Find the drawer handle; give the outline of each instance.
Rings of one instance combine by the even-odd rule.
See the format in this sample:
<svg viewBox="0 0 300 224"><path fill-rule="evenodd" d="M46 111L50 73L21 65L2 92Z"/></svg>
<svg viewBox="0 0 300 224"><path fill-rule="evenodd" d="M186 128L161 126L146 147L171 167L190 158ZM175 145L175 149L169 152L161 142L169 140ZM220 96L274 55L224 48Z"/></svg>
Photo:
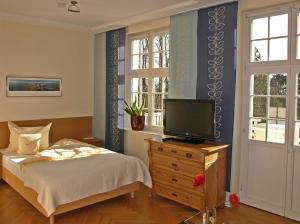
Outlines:
<svg viewBox="0 0 300 224"><path fill-rule="evenodd" d="M158 147L158 151L163 151L163 148L162 147Z"/></svg>
<svg viewBox="0 0 300 224"><path fill-rule="evenodd" d="M192 154L190 153L186 153L186 157L188 158L192 158Z"/></svg>
<svg viewBox="0 0 300 224"><path fill-rule="evenodd" d="M177 153L177 151L175 150L171 150L172 153Z"/></svg>
<svg viewBox="0 0 300 224"><path fill-rule="evenodd" d="M174 167L178 167L178 165L174 163L172 163L173 168Z"/></svg>
<svg viewBox="0 0 300 224"><path fill-rule="evenodd" d="M172 178L173 183L174 182L178 182L178 180L174 178Z"/></svg>
<svg viewBox="0 0 300 224"><path fill-rule="evenodd" d="M172 196L177 197L177 194L176 193L172 193Z"/></svg>

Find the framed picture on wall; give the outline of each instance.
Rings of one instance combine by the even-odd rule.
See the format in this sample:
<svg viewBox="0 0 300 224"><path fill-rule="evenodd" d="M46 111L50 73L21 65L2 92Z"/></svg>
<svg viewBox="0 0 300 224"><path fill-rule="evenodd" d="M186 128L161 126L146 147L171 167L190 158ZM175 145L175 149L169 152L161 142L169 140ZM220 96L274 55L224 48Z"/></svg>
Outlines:
<svg viewBox="0 0 300 224"><path fill-rule="evenodd" d="M7 96L10 97L18 96L23 97L33 97L48 96L55 97L62 96L62 79L58 78L31 78L11 77L7 76L6 88Z"/></svg>

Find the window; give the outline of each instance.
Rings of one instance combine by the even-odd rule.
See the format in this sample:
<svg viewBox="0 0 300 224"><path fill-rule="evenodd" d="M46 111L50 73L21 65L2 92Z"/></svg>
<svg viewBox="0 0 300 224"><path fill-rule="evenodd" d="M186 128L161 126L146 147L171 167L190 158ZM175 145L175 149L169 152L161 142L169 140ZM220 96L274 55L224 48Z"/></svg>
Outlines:
<svg viewBox="0 0 300 224"><path fill-rule="evenodd" d="M246 44L247 51L246 74L249 81L248 99L249 103L247 119L245 121L248 126L248 139L256 141L286 144L291 140L294 145L300 146L300 52L300 4L293 4L293 7L285 6L278 8L264 10L247 14L246 22L248 26L248 32Z"/></svg>
<svg viewBox="0 0 300 224"><path fill-rule="evenodd" d="M251 77L250 110L250 138L254 140L273 142L280 143L285 143L285 132L286 112L287 80L287 74L279 74L253 74Z"/></svg>
<svg viewBox="0 0 300 224"><path fill-rule="evenodd" d="M288 58L288 14L282 14L278 15L253 19L251 25L251 62L275 61L282 60L287 60Z"/></svg>
<svg viewBox="0 0 300 224"><path fill-rule="evenodd" d="M145 100L145 108L144 110L146 118L146 124L147 128L152 130L161 129L163 122L163 100L168 97L169 81L168 77L169 71L169 33L166 31L155 33L148 33L144 35L129 37L130 44L129 45L130 59L127 82L131 88L127 88L129 92L131 103L136 99L139 105Z"/></svg>

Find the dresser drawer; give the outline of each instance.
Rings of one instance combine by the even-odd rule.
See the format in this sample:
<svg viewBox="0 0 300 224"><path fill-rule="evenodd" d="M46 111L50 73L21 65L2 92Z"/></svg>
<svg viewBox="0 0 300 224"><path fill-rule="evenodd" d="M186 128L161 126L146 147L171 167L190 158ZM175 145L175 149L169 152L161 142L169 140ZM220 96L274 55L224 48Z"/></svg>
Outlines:
<svg viewBox="0 0 300 224"><path fill-rule="evenodd" d="M152 143L152 146L151 146L154 153L156 152L159 153L174 157L181 158L185 159L202 163L205 163L205 154L196 149L186 148L179 147L175 146L165 143Z"/></svg>
<svg viewBox="0 0 300 224"><path fill-rule="evenodd" d="M152 155L152 164L153 168L159 168L164 169L171 172L175 174L180 174L188 176L194 178L194 176L200 173L204 173L205 168L203 164L185 160L183 159L173 158L160 154L156 153Z"/></svg>
<svg viewBox="0 0 300 224"><path fill-rule="evenodd" d="M201 196L195 196L180 190L174 189L169 187L162 184L155 184L154 186L155 192L159 195L170 199L186 205L200 210L200 211L204 211L205 205L204 198Z"/></svg>
<svg viewBox="0 0 300 224"><path fill-rule="evenodd" d="M201 186L197 187L199 188L194 188L192 183L194 178L178 174L175 174L171 172L168 172L162 169L157 168L153 168L152 173L152 177L154 181L154 183L158 183L170 186L170 187L189 192L190 194L197 195L204 195L204 188Z"/></svg>

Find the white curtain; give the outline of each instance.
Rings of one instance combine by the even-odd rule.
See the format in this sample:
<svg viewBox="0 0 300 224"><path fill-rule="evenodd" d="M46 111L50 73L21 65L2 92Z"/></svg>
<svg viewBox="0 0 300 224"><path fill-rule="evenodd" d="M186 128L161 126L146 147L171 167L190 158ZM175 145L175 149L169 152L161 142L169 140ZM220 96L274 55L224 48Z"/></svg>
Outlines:
<svg viewBox="0 0 300 224"><path fill-rule="evenodd" d="M170 79L170 83L169 98L175 98L196 99L197 71L197 31L198 15L198 11L194 11L190 12L177 15L171 17L170 22L170 73L169 75Z"/></svg>
<svg viewBox="0 0 300 224"><path fill-rule="evenodd" d="M101 139L105 139L105 123L106 95L106 33L95 34L94 45L94 101L94 106L93 129L93 136Z"/></svg>

